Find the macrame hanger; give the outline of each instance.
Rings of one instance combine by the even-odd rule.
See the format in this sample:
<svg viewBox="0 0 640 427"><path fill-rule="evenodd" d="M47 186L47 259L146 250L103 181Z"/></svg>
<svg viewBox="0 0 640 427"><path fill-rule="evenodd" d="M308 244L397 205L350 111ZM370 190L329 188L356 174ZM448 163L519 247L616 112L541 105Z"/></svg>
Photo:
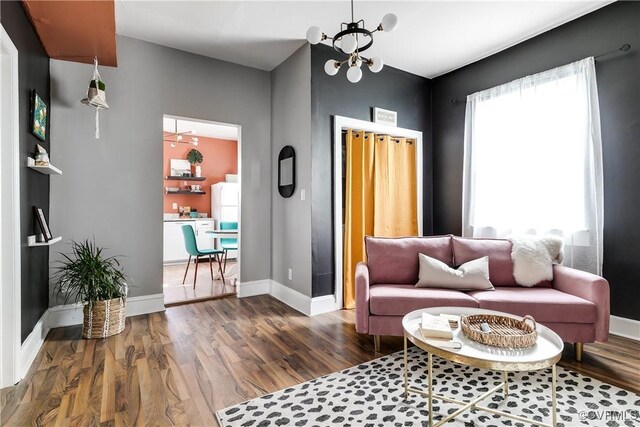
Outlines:
<svg viewBox="0 0 640 427"><path fill-rule="evenodd" d="M99 89L99 81L101 80L98 69L98 61L97 56L94 56L94 66L93 79L95 82L97 92ZM95 116L95 139L99 139L100 137L99 124L99 109L100 108L96 107Z"/></svg>

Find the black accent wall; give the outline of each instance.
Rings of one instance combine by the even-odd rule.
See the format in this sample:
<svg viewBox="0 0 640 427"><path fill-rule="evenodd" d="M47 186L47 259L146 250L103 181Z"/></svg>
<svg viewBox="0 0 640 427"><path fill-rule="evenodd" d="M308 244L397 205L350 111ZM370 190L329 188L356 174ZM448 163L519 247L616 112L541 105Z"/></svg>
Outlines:
<svg viewBox="0 0 640 427"><path fill-rule="evenodd" d="M332 294L334 289L333 194L333 121L332 116L337 115L363 120L371 121L373 106L398 111L398 127L423 131L424 179L424 234L432 234L432 153L433 149L431 137L431 80L387 66L378 74L370 73L366 65L362 65L363 77L359 83L353 84L347 81L345 65L336 76L328 76L324 71L324 64L329 59L340 59L331 47L323 45L313 45L311 50L312 162L311 196L312 216L312 297Z"/></svg>
<svg viewBox="0 0 640 427"><path fill-rule="evenodd" d="M461 213L465 103L451 104L451 100L532 74L616 49L625 43L631 44L631 51L609 55L595 62L600 105L604 168L604 276L611 284L611 314L640 320L639 300L640 264L640 229L637 218L640 208L640 2L625 1L614 3L492 56L433 80L433 102L434 174L433 178L434 232L461 234ZM542 168L540 173L553 173Z"/></svg>
<svg viewBox="0 0 640 427"><path fill-rule="evenodd" d="M19 53L19 125L20 153L24 163L20 173L20 186L21 234L22 238L21 253L21 335L22 343L28 337L37 322L48 307L49 301L48 289L49 261L49 247L36 247L32 248L27 246L27 236L38 233L38 226L32 211L34 206L42 207L47 218L49 209L49 176L38 173L26 167L26 160L34 151L35 145L39 143L51 154L48 131L46 142L42 142L31 133L30 122L31 91L35 88L48 107L50 124L51 116L49 60L20 2L14 1L1 1L0 6L0 20Z"/></svg>

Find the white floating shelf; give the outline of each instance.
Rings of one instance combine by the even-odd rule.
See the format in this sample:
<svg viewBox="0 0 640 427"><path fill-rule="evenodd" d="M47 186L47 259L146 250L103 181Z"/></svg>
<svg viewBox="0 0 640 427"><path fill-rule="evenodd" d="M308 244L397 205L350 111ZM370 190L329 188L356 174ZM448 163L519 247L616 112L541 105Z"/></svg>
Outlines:
<svg viewBox="0 0 640 427"><path fill-rule="evenodd" d="M38 236L34 235L29 235L28 238L27 242L29 247L46 246L50 246L61 241L63 236L59 236L52 239L48 241L37 241Z"/></svg>
<svg viewBox="0 0 640 427"><path fill-rule="evenodd" d="M43 174L51 175L55 174L60 175L62 174L62 171L51 164L50 164L46 166L37 166L35 163L35 159L28 157L27 162L27 166L32 169Z"/></svg>

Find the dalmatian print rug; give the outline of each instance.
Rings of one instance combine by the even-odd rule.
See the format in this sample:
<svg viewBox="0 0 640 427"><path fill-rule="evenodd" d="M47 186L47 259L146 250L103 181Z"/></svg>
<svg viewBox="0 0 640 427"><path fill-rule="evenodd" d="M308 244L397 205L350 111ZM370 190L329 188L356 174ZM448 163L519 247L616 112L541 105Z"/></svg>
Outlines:
<svg viewBox="0 0 640 427"><path fill-rule="evenodd" d="M428 425L428 407L426 399L413 393L404 401L403 391L404 377L402 351L339 372L328 375L218 411L216 414L221 427L254 427L287 426L297 427L324 426L403 427ZM601 382L592 378L558 367L557 372L557 419L559 427L588 425L614 427L621 426L640 426L640 395ZM541 422L551 423L551 368L539 371L509 374L509 397L505 400L500 392L495 393L480 403L481 405L522 416ZM460 400L469 401L502 382L502 373L459 365L434 356L433 362L434 392ZM523 427L530 425L482 411L467 411L448 423L446 427L485 427L500 426ZM426 388L426 354L416 347L409 349L409 382L413 387ZM434 423L460 406L434 399Z"/></svg>

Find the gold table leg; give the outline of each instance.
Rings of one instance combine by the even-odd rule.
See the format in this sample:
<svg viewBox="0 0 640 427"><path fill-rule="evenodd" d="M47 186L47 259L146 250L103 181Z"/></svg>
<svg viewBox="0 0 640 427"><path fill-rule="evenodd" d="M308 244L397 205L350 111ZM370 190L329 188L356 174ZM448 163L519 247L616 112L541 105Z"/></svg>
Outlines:
<svg viewBox="0 0 640 427"><path fill-rule="evenodd" d="M504 392L504 394L505 399L507 398L509 393L508 378L508 373L507 371L503 371Z"/></svg>
<svg viewBox="0 0 640 427"><path fill-rule="evenodd" d="M427 353L428 364L427 377L427 391L418 388L408 386L408 374L406 350L405 351L405 399L408 399L408 393L414 393L428 399L428 427L438 427L445 424L467 410L478 410L501 416L525 423L532 424L541 427L557 427L556 372L556 364L552 365L552 388L551 392L552 404L552 424L535 421L531 419L495 409L479 405L480 402L501 389L508 398L508 372L503 370L503 382L476 398L467 402L433 393L433 374L432 367L433 357L431 353ZM433 399L460 405L459 409L441 419L434 424L433 419ZM405 350L406 348L406 335L405 337Z"/></svg>
<svg viewBox="0 0 640 427"><path fill-rule="evenodd" d="M557 423L556 406L556 365L555 363L552 367L552 391L551 389L552 395L552 426L556 427Z"/></svg>
<svg viewBox="0 0 640 427"><path fill-rule="evenodd" d="M408 397L408 364L407 345L407 341L406 332L404 335L404 395L405 401Z"/></svg>
<svg viewBox="0 0 640 427"><path fill-rule="evenodd" d="M433 427L433 393L432 386L433 388L432 379L432 354L428 352L428 409L429 427Z"/></svg>

